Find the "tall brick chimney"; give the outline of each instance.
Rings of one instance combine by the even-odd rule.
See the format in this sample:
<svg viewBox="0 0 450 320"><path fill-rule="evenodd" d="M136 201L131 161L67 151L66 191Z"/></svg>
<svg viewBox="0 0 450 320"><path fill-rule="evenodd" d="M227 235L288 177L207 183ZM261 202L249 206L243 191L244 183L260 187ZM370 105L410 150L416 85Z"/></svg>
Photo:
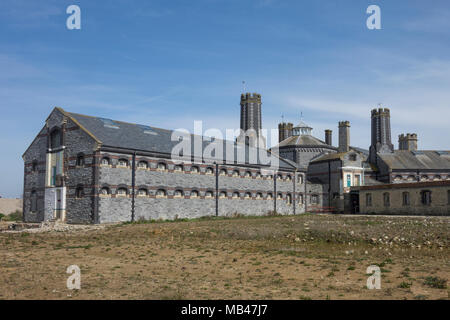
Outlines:
<svg viewBox="0 0 450 320"><path fill-rule="evenodd" d="M348 121L343 121L339 122L339 141L338 152L348 152L350 147L350 122Z"/></svg>
<svg viewBox="0 0 450 320"><path fill-rule="evenodd" d="M328 129L326 129L325 132L325 143L328 145L332 146L332 130Z"/></svg>
<svg viewBox="0 0 450 320"><path fill-rule="evenodd" d="M406 135L404 134L399 135L399 150L416 151L418 147L418 145L417 140L418 142L417 134L413 133L412 134L408 133Z"/></svg>

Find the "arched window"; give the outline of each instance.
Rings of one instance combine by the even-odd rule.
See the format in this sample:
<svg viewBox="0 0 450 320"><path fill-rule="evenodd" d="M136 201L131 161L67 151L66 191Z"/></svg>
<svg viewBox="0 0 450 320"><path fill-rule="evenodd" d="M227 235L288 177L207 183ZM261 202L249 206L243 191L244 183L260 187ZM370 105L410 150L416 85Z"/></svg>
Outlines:
<svg viewBox="0 0 450 320"><path fill-rule="evenodd" d="M176 191L175 189L174 196L174 197L179 198L183 197L184 195L184 194L183 190L179 189L177 189Z"/></svg>
<svg viewBox="0 0 450 320"><path fill-rule="evenodd" d="M110 165L110 159L107 157L103 157L101 161L101 165L108 166Z"/></svg>
<svg viewBox="0 0 450 320"><path fill-rule="evenodd" d="M76 198L83 198L84 196L84 187L82 186L77 186L75 193Z"/></svg>
<svg viewBox="0 0 450 320"><path fill-rule="evenodd" d="M293 204L292 203L292 195L291 194L287 194L286 200L289 205Z"/></svg>
<svg viewBox="0 0 450 320"><path fill-rule="evenodd" d="M225 191L221 191L219 195L219 198L226 198L227 197L227 193Z"/></svg>
<svg viewBox="0 0 450 320"><path fill-rule="evenodd" d="M298 199L298 203L300 206L303 205L304 201L304 197L303 194L299 194Z"/></svg>
<svg viewBox="0 0 450 320"><path fill-rule="evenodd" d="M273 198L273 197L272 193L268 193L267 196L267 200L272 200Z"/></svg>
<svg viewBox="0 0 450 320"><path fill-rule="evenodd" d="M244 176L247 178L250 178L252 175L250 171L246 171Z"/></svg>
<svg viewBox="0 0 450 320"><path fill-rule="evenodd" d="M213 196L213 192L211 191L206 191L205 196L207 198L212 198Z"/></svg>
<svg viewBox="0 0 450 320"><path fill-rule="evenodd" d="M396 177L395 175L394 181L397 182L401 181L402 180L402 176L401 175L397 175Z"/></svg>
<svg viewBox="0 0 450 320"><path fill-rule="evenodd" d="M386 192L386 193L383 194L383 199L384 205L385 207L389 207L390 205L390 194Z"/></svg>
<svg viewBox="0 0 450 320"><path fill-rule="evenodd" d="M198 198L199 194L200 193L196 190L192 190L190 194L190 197L193 198Z"/></svg>
<svg viewBox="0 0 450 320"><path fill-rule="evenodd" d="M191 173L199 173L199 167L197 166L192 166L191 169Z"/></svg>
<svg viewBox="0 0 450 320"><path fill-rule="evenodd" d="M417 178L413 175L409 175L407 179L409 182L415 181L416 179Z"/></svg>
<svg viewBox="0 0 450 320"><path fill-rule="evenodd" d="M422 181L426 181L430 178L426 175L422 175L421 180Z"/></svg>
<svg viewBox="0 0 450 320"><path fill-rule="evenodd" d="M239 192L233 192L232 198L235 199L241 198L240 197L240 196Z"/></svg>
<svg viewBox="0 0 450 320"><path fill-rule="evenodd" d="M56 128L52 130L50 134L50 147L51 149L55 149L61 147L62 143L62 139L61 130L58 128Z"/></svg>
<svg viewBox="0 0 450 320"><path fill-rule="evenodd" d="M291 181L291 176L289 175L286 176L286 181Z"/></svg>
<svg viewBox="0 0 450 320"><path fill-rule="evenodd" d="M143 160L141 161L139 161L138 164L138 168L143 169L147 169L148 167L148 162Z"/></svg>
<svg viewBox="0 0 450 320"><path fill-rule="evenodd" d="M160 171L165 171L167 169L167 165L165 163L161 162L160 161L157 165L157 169Z"/></svg>
<svg viewBox="0 0 450 320"><path fill-rule="evenodd" d="M32 190L30 198L31 203L30 206L30 211L32 212L36 212L37 210L37 194L36 190Z"/></svg>
<svg viewBox="0 0 450 320"><path fill-rule="evenodd" d="M176 172L183 172L184 168L183 169L183 165L175 165L174 170Z"/></svg>
<svg viewBox="0 0 450 320"><path fill-rule="evenodd" d="M148 190L145 188L140 188L137 193L138 197L143 197L148 196Z"/></svg>
<svg viewBox="0 0 450 320"><path fill-rule="evenodd" d="M252 197L251 193L250 192L246 192L244 198L247 199L251 199Z"/></svg>
<svg viewBox="0 0 450 320"><path fill-rule="evenodd" d="M220 170L220 175L222 176L226 176L227 174L227 170L223 168L223 169Z"/></svg>
<svg viewBox="0 0 450 320"><path fill-rule="evenodd" d="M256 178L259 179L261 179L262 176L260 172L257 172L256 174Z"/></svg>
<svg viewBox="0 0 450 320"><path fill-rule="evenodd" d="M167 195L166 191L163 189L159 189L158 191L157 189L156 196L158 198L165 198Z"/></svg>
<svg viewBox="0 0 450 320"><path fill-rule="evenodd" d="M84 154L81 153L77 155L76 166L84 166L85 163L85 159Z"/></svg>
<svg viewBox="0 0 450 320"><path fill-rule="evenodd" d="M299 184L303 184L303 175L299 174L301 175L298 175L298 182Z"/></svg>
<svg viewBox="0 0 450 320"><path fill-rule="evenodd" d="M209 167L207 167L206 170L206 174L211 175L215 172L214 171L213 168Z"/></svg>
<svg viewBox="0 0 450 320"><path fill-rule="evenodd" d="M257 193L256 195L256 199L260 199L259 200L263 198L263 197L262 193Z"/></svg>
<svg viewBox="0 0 450 320"><path fill-rule="evenodd" d="M100 195L102 196L106 196L110 195L110 189L107 187L102 187L100 191Z"/></svg>
<svg viewBox="0 0 450 320"><path fill-rule="evenodd" d="M38 164L37 160L34 160L32 163L32 172L37 172L38 170Z"/></svg>
<svg viewBox="0 0 450 320"><path fill-rule="evenodd" d="M440 175L436 175L434 178L434 180L442 180L441 176Z"/></svg>
<svg viewBox="0 0 450 320"><path fill-rule="evenodd" d="M282 194L280 193L278 193L277 198L279 200L283 199L282 198Z"/></svg>
<svg viewBox="0 0 450 320"><path fill-rule="evenodd" d="M126 188L120 187L122 188L118 188L117 193L118 196L126 196L128 194L128 190Z"/></svg>
<svg viewBox="0 0 450 320"><path fill-rule="evenodd" d="M277 180L282 180L283 178L282 174L277 174Z"/></svg>
<svg viewBox="0 0 450 320"><path fill-rule="evenodd" d="M128 167L128 160L123 158L122 158L118 160L118 166L121 167Z"/></svg>
<svg viewBox="0 0 450 320"><path fill-rule="evenodd" d="M239 177L240 175L240 174L239 170L234 170L232 176L235 177Z"/></svg>

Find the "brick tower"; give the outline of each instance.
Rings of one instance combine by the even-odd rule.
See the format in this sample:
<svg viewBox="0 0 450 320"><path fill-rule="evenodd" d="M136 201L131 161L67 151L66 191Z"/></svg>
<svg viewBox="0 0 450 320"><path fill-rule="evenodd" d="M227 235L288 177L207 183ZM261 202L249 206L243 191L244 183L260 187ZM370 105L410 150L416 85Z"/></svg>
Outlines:
<svg viewBox="0 0 450 320"><path fill-rule="evenodd" d="M372 163L376 164L376 153L391 153L394 151L394 147L391 141L390 111L388 108L380 108L378 109L373 109L371 112L371 142L369 160Z"/></svg>
<svg viewBox="0 0 450 320"><path fill-rule="evenodd" d="M240 128L244 133L240 135L237 139L237 143L244 143L250 146L255 147L266 148L265 138L261 134L262 125L261 106L261 95L256 93L245 93L241 94L240 107Z"/></svg>

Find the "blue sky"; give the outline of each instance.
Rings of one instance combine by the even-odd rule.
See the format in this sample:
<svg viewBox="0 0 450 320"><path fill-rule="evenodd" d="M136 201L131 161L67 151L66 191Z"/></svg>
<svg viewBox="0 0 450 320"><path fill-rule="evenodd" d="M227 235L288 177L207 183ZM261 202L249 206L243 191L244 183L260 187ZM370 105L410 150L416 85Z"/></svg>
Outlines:
<svg viewBox="0 0 450 320"><path fill-rule="evenodd" d="M351 145L368 148L370 141L370 109L380 104L390 108L393 141L396 146L399 133L416 132L419 136L419 149L450 149L449 128L450 102L450 5L447 0L422 1L308 0L191 0L139 1L135 0L87 1L42 0L38 1L2 0L0 7L0 139L2 154L0 170L0 196L16 197L22 194L23 166L21 156L41 128L53 106L60 106L69 111L168 128L193 128L193 120L203 120L205 128L239 128L239 102L243 79L247 84L248 91L261 93L263 101L263 126L268 129L275 128L283 113L286 121L298 122L302 111L305 121L313 127L315 136L323 138L323 130L329 128L334 130L334 143L337 144L337 121L351 120ZM381 7L382 30L368 30L366 26L366 9L372 3ZM66 7L76 3L81 9L81 30L67 30L66 25Z"/></svg>

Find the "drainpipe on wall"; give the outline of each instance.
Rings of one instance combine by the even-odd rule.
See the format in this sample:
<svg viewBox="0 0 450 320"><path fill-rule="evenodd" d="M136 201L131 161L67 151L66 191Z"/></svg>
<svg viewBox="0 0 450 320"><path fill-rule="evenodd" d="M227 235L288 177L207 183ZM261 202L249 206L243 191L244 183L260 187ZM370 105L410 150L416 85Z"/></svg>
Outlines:
<svg viewBox="0 0 450 320"><path fill-rule="evenodd" d="M219 214L219 190L218 192L219 186L219 168L218 163L215 163L216 187L216 191L215 200L216 204L215 208L216 212L216 218Z"/></svg>
<svg viewBox="0 0 450 320"><path fill-rule="evenodd" d="M331 208L331 163L332 162L328 161L328 195L329 199L328 200L329 208Z"/></svg>
<svg viewBox="0 0 450 320"><path fill-rule="evenodd" d="M295 182L297 177L297 170L296 168L294 172L293 183L293 197L292 201L293 207L293 213L295 216L296 212L296 186Z"/></svg>
<svg viewBox="0 0 450 320"><path fill-rule="evenodd" d="M274 213L278 212L277 211L277 207L276 203L277 197L277 192L276 179L277 173L276 175L275 170L273 175L274 183L274 195L273 193L274 199Z"/></svg>
<svg viewBox="0 0 450 320"><path fill-rule="evenodd" d="M136 151L133 152L132 163L132 203L131 218L131 222L134 222L135 220L135 184L136 166Z"/></svg>
<svg viewBox="0 0 450 320"><path fill-rule="evenodd" d="M305 209L305 213L307 213L307 172L305 172L304 178L303 182L304 180L304 193Z"/></svg>

